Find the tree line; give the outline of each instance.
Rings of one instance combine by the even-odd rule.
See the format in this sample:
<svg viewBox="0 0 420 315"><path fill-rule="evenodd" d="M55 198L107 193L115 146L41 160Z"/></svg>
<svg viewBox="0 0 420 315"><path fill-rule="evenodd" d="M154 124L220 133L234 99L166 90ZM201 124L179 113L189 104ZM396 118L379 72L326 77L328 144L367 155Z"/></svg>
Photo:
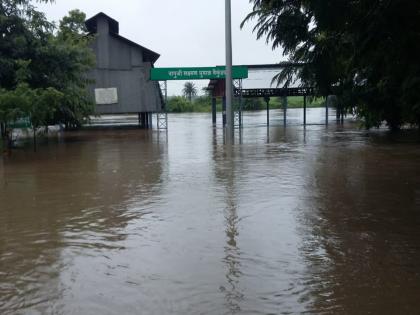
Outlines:
<svg viewBox="0 0 420 315"><path fill-rule="evenodd" d="M390 128L398 128L407 124L419 126L420 122L420 46L420 1L404 0L369 0L347 1L325 0L250 0L254 8L241 24L256 20L254 29L258 38L265 38L275 48L282 48L284 56L294 63L301 63L300 67L284 69L273 79L280 85L288 86L295 82L314 87L318 97L337 94L341 111L355 114L362 118L367 127L379 126L385 121ZM84 27L85 14L77 10L72 11L57 24L49 22L43 13L38 11L29 0L1 0L0 5L0 128L7 144L12 124L22 118L29 119L35 135L38 128L52 124L63 124L66 129L77 128L94 112L94 105L87 88L90 83L88 73L94 64L94 53L89 47L92 40ZM184 93L191 103L196 94L195 86L185 86Z"/></svg>
<svg viewBox="0 0 420 315"><path fill-rule="evenodd" d="M185 82L182 91L182 96L168 96L167 111L173 113L198 112L212 112L212 99L211 92L205 87L202 89L203 95L198 95L198 90L193 82ZM258 98L243 98L242 103L242 110L246 111L261 110L265 110L267 106L266 101L262 96ZM302 108L304 105L303 97L294 96L287 98L288 104L288 108ZM321 98L308 98L307 108L321 107L325 106L325 99ZM269 100L269 109L279 109L283 108L283 101L281 97L274 97ZM216 111L222 111L222 99L218 96L216 103ZM235 108L239 108L239 99L234 97L234 104Z"/></svg>
<svg viewBox="0 0 420 315"><path fill-rule="evenodd" d="M283 55L293 62L301 63L303 67L283 69L274 79L278 84L287 86L298 80L304 85L314 86L319 97L333 94L337 95L342 110L356 114L363 119L367 127L379 126L385 121L390 128L396 129L407 124L420 126L420 63L418 59L420 55L420 1L406 0L366 0L348 1L326 0L250 0L253 5L253 10L245 19L242 24L255 20L254 30L258 38L265 38L274 48L283 48Z"/></svg>
<svg viewBox="0 0 420 315"><path fill-rule="evenodd" d="M56 25L48 21L43 13L36 10L29 0L1 0L0 5L0 124L2 128L2 134L6 143L10 143L11 125L20 119L25 118L30 121L34 135L39 127L54 124L63 124L67 129L79 127L93 112L94 105L89 95L87 87L89 85L88 72L93 66L95 61L93 51L88 47L92 39L87 33L84 22L86 15L78 10L73 10Z"/></svg>

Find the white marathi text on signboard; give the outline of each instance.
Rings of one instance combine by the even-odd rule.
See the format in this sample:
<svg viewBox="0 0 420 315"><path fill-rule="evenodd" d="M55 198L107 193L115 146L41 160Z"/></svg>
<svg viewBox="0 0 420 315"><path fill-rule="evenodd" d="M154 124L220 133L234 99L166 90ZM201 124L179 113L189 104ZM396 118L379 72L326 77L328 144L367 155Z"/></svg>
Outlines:
<svg viewBox="0 0 420 315"><path fill-rule="evenodd" d="M178 80L198 80L225 79L226 75L225 67L221 66L215 67L197 67L175 68L152 68L150 74L151 80L155 81ZM248 68L245 66L232 66L232 77L235 79L242 79L248 77Z"/></svg>
<svg viewBox="0 0 420 315"><path fill-rule="evenodd" d="M98 88L96 89L95 90L95 100L97 105L102 105L117 104L118 102L118 97L117 88Z"/></svg>

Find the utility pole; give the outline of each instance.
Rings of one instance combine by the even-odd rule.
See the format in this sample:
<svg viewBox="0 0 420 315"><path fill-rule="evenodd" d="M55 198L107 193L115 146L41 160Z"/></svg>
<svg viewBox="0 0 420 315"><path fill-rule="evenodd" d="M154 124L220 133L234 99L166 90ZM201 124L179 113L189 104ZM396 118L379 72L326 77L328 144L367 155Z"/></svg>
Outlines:
<svg viewBox="0 0 420 315"><path fill-rule="evenodd" d="M232 40L231 17L231 0L225 0L225 28L226 50L226 121L226 144L233 144L234 138L234 129L233 102L233 95L232 62Z"/></svg>

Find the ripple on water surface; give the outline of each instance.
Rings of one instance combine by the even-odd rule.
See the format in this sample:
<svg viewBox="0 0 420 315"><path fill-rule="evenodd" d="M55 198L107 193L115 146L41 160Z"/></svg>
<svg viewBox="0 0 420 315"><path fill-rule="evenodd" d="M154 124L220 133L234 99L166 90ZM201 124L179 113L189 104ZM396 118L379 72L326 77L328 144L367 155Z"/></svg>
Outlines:
<svg viewBox="0 0 420 315"><path fill-rule="evenodd" d="M420 280L420 180L417 174L420 158L419 139L404 136L399 138L384 131L365 132L348 121L345 126L300 125L302 111L290 109L290 126L283 128L281 111L273 111L270 129L264 127L264 112L245 113L245 126L232 148L223 145L223 130L219 125L213 130L209 114L171 115L169 134L137 130L75 132L41 146L37 154L19 150L11 158L0 158L0 314L109 314L122 313L169 314L261 314L330 313L351 314L415 313L419 310ZM308 122L323 123L323 110L309 110Z"/></svg>

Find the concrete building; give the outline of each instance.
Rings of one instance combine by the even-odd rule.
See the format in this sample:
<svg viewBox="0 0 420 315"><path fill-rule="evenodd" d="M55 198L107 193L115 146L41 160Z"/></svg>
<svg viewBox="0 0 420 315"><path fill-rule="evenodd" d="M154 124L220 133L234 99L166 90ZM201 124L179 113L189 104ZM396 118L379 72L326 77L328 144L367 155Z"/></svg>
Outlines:
<svg viewBox="0 0 420 315"><path fill-rule="evenodd" d="M150 70L160 55L155 52L129 40L119 35L119 23L115 20L103 13L99 13L85 22L89 32L95 35L95 39L92 45L96 58L96 66L90 75L95 82L91 87L91 92L95 99L96 103L96 114L121 114L138 113L140 125L145 128L151 127L152 113L161 112L163 108L163 97L158 83L149 80Z"/></svg>

